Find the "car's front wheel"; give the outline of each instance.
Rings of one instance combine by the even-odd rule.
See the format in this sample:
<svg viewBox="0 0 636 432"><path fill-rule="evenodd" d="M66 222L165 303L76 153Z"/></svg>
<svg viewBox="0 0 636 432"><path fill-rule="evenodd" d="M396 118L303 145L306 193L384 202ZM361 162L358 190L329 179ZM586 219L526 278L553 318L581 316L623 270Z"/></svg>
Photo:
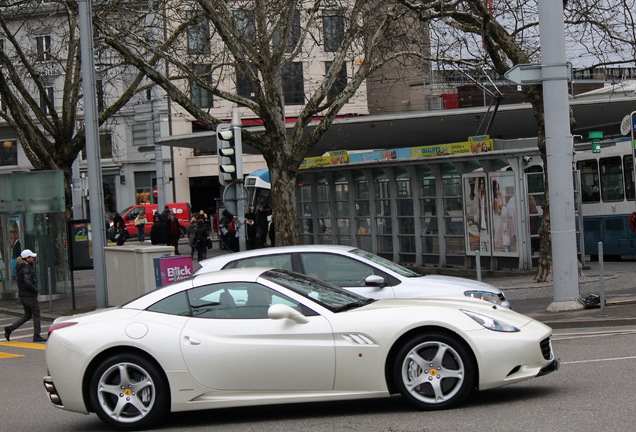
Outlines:
<svg viewBox="0 0 636 432"><path fill-rule="evenodd" d="M462 402L471 392L474 384L476 369L472 355L465 346L453 337L439 333L431 333L410 339L399 351L394 364L393 373L394 382L398 385L401 395L420 409L431 410L450 408Z"/></svg>
<svg viewBox="0 0 636 432"><path fill-rule="evenodd" d="M89 396L92 407L104 423L121 430L129 430L147 428L157 423L169 410L169 390L165 379L163 375L152 362L139 355L131 354L118 354L105 359L94 371L90 378Z"/></svg>

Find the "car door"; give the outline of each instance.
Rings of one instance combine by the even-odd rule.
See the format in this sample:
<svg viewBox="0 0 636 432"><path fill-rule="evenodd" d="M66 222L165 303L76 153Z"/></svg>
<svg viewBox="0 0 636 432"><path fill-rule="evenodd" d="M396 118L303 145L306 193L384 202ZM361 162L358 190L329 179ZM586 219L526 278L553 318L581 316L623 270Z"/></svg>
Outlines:
<svg viewBox="0 0 636 432"><path fill-rule="evenodd" d="M257 283L232 282L201 287L189 290L188 297L193 307L193 317L188 320L182 331L181 346L183 357L193 377L201 384L217 390L231 390L288 391L329 390L333 388L335 373L335 349L334 336L328 320L285 296ZM304 313L309 322L301 324L288 319L274 320L267 317L267 308L274 303L284 303Z"/></svg>
<svg viewBox="0 0 636 432"><path fill-rule="evenodd" d="M395 297L393 287L388 285L383 286L371 285L367 285L365 280L368 276L375 275L382 276L388 284L389 279L388 275L375 267L351 257L332 253L310 252L304 252L299 254L302 267L301 272L307 275L336 285L363 296L378 299Z"/></svg>

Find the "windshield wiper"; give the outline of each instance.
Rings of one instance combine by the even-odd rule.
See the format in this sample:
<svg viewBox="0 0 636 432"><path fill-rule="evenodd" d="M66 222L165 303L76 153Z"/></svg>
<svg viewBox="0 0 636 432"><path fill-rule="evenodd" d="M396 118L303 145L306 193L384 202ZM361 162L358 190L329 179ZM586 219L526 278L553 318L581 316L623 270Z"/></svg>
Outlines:
<svg viewBox="0 0 636 432"><path fill-rule="evenodd" d="M339 307L335 308L333 312L341 312L361 307L372 303L376 301L377 300L373 299L369 298L369 299L354 301L356 302L351 302Z"/></svg>

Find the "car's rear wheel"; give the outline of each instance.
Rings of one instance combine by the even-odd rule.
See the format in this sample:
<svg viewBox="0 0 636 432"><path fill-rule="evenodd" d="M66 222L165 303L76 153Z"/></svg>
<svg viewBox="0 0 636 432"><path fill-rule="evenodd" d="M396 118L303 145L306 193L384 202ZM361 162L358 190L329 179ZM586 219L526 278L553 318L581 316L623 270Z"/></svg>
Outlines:
<svg viewBox="0 0 636 432"><path fill-rule="evenodd" d="M398 352L393 369L394 381L397 385L402 396L420 409L431 410L450 408L460 403L469 395L473 388L476 370L473 357L466 346L453 337L437 333L431 333L410 339Z"/></svg>
<svg viewBox="0 0 636 432"><path fill-rule="evenodd" d="M121 430L129 430L147 428L157 423L169 411L169 391L165 378L153 363L141 356L132 353L114 355L104 360L95 370L91 376L89 391L89 396L92 407L103 422Z"/></svg>

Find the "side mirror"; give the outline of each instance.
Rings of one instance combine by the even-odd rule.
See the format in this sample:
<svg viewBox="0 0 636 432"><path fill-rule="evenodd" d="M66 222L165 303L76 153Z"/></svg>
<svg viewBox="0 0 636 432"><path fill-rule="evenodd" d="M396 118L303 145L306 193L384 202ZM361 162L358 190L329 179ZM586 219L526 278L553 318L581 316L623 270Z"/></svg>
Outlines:
<svg viewBox="0 0 636 432"><path fill-rule="evenodd" d="M298 323L303 324L309 322L306 317L296 310L287 305L283 304L275 304L270 306L268 310L268 314L269 318L273 320L284 319L289 319Z"/></svg>
<svg viewBox="0 0 636 432"><path fill-rule="evenodd" d="M374 286L383 287L387 285L386 281L385 280L382 276L376 275L370 275L364 279L365 285L370 286Z"/></svg>

